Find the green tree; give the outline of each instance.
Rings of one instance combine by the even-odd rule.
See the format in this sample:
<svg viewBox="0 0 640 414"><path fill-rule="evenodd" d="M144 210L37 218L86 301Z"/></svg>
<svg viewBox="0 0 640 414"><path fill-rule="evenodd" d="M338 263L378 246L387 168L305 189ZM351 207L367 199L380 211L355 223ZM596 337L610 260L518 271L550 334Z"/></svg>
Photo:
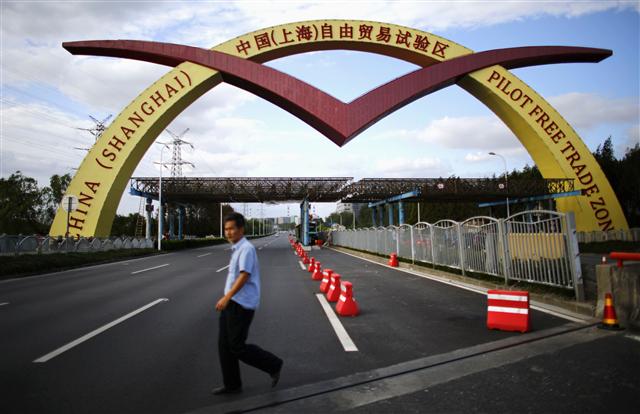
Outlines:
<svg viewBox="0 0 640 414"><path fill-rule="evenodd" d="M633 148L628 148L624 156L619 162L616 172L620 178L617 182L614 189L618 197L630 227L640 227L640 144L636 144Z"/></svg>
<svg viewBox="0 0 640 414"><path fill-rule="evenodd" d="M36 180L30 177L24 176L20 171L16 171L7 178L0 178L0 233L17 234L44 233L48 227L41 222L43 209L43 193L38 187Z"/></svg>
<svg viewBox="0 0 640 414"><path fill-rule="evenodd" d="M44 207L43 211L44 215L43 220L45 224L49 225L52 223L59 205L72 178L70 174L61 175L55 174L50 179L50 183L49 187L44 187L42 191Z"/></svg>
<svg viewBox="0 0 640 414"><path fill-rule="evenodd" d="M138 219L140 215L137 213L131 213L127 215L116 215L113 222L111 232L111 236L116 236L123 237L121 236L133 237L135 234L136 224Z"/></svg>

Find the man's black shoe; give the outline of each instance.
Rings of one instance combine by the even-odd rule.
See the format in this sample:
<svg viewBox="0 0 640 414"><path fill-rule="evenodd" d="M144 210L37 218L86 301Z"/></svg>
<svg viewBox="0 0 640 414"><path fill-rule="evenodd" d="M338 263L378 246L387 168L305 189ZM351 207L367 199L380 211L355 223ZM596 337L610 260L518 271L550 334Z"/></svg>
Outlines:
<svg viewBox="0 0 640 414"><path fill-rule="evenodd" d="M277 372L271 375L272 381L272 385L271 383L272 388L276 386L279 381L280 377L281 369L282 371L283 362L281 362L280 367Z"/></svg>
<svg viewBox="0 0 640 414"><path fill-rule="evenodd" d="M223 386L224 387L215 388L211 390L211 394L215 395L236 394L242 392L242 387L232 388L234 389L227 388Z"/></svg>

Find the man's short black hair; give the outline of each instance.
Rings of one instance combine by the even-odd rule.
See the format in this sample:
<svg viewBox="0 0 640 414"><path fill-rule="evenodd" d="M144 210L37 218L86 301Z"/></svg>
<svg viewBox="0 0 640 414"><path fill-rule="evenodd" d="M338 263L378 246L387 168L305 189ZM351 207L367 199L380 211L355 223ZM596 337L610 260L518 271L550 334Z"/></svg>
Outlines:
<svg viewBox="0 0 640 414"><path fill-rule="evenodd" d="M244 228L245 226L245 220L244 216L240 213L236 212L232 212L225 215L223 222L225 223L229 221L234 221L237 228Z"/></svg>

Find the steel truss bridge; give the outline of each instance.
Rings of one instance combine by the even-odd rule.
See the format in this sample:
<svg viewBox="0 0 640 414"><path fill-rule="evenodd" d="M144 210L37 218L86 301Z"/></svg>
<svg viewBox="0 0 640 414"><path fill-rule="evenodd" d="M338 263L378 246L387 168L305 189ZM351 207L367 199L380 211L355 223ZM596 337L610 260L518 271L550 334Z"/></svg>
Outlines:
<svg viewBox="0 0 640 414"><path fill-rule="evenodd" d="M568 193L574 192L574 179L535 179L509 180L507 187L503 178L364 178L356 181L351 177L190 177L162 178L162 198L168 202L180 203L215 202L263 203L270 202L299 202L304 199L310 202L332 202L365 203L388 199L398 195L413 192L413 196L404 200L428 202L460 201L489 202L503 199L507 196L511 198L521 198ZM130 194L153 199L158 199L158 177L133 177L131 181Z"/></svg>

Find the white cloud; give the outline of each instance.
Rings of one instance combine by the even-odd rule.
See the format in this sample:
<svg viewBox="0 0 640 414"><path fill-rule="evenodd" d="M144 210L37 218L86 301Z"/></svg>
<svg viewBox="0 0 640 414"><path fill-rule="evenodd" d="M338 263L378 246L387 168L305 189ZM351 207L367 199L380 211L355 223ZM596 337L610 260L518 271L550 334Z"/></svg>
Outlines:
<svg viewBox="0 0 640 414"><path fill-rule="evenodd" d="M430 144L436 144L445 148L458 149L480 149L498 151L512 150L522 146L513 133L496 116L467 116L465 117L446 117L432 121L418 134L418 138Z"/></svg>
<svg viewBox="0 0 640 414"><path fill-rule="evenodd" d="M339 19L346 18L392 22L433 31L455 28L474 28L544 16L565 17L575 17L607 10L618 10L628 8L640 9L638 5L631 2L618 2L614 1L604 2L538 2L534 1L504 2L433 2L416 1L412 2L403 1L341 2L303 2L299 3L285 2L248 2L236 2L236 6L242 15L241 20L255 28L265 27L278 24L284 21L295 21L316 19L320 16Z"/></svg>
<svg viewBox="0 0 640 414"><path fill-rule="evenodd" d="M602 124L619 123L638 123L640 120L640 101L638 97L630 98L607 98L597 94L587 93L573 92L549 98L549 101L574 128L583 129L588 129Z"/></svg>
<svg viewBox="0 0 640 414"><path fill-rule="evenodd" d="M485 152L476 152L474 153L469 153L465 155L464 160L470 162L483 162L487 160L492 156Z"/></svg>
<svg viewBox="0 0 640 414"><path fill-rule="evenodd" d="M489 161L495 160L496 156L492 155L485 151L475 151L477 152L468 153L464 156L465 161L473 163ZM520 157L528 157L526 150L523 146L516 148L506 148L501 150L495 151L491 151L508 158L512 159Z"/></svg>
<svg viewBox="0 0 640 414"><path fill-rule="evenodd" d="M627 132L627 142L623 149L622 154L628 148L632 148L636 146L636 145L640 145L640 124L635 124L637 125L631 126Z"/></svg>
<svg viewBox="0 0 640 414"><path fill-rule="evenodd" d="M21 170L27 175L34 177L42 184L48 183L49 177L53 174L73 173L72 168L77 167L86 153L73 147L89 147L93 142L91 136L74 128L77 127L88 127L87 121L68 114L51 107L37 104L21 105L3 104L3 108L0 112L0 119L2 123L2 139L0 175L5 176L17 170Z"/></svg>
<svg viewBox="0 0 640 414"><path fill-rule="evenodd" d="M376 176L401 178L404 177L430 177L447 176L451 175L452 171L450 166L439 158L423 157L416 158L402 157L395 157L386 159L378 160L375 165Z"/></svg>

